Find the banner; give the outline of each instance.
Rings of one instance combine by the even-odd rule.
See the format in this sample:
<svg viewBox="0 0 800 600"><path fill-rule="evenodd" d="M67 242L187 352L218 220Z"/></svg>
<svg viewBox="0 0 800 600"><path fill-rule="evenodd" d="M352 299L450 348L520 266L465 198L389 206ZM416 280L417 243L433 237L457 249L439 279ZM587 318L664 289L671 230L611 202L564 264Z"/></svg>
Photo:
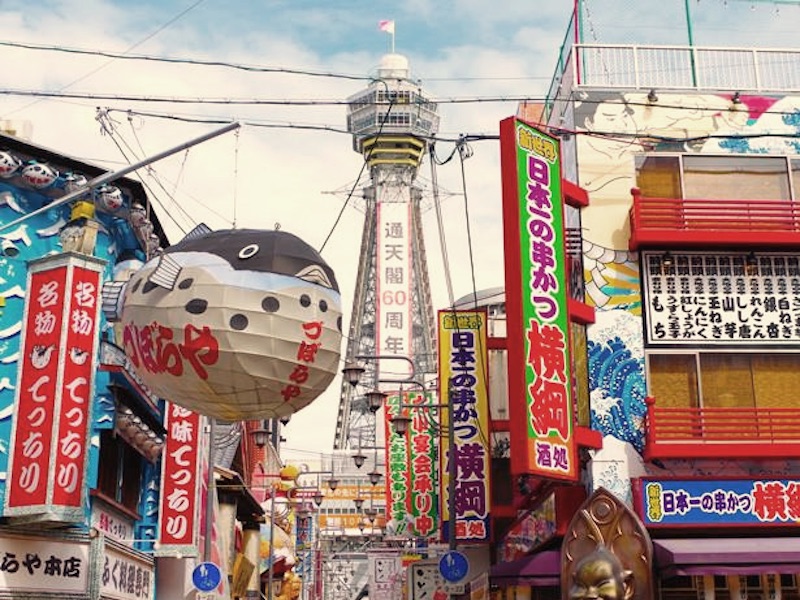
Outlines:
<svg viewBox="0 0 800 600"><path fill-rule="evenodd" d="M91 407L94 396L94 371L99 341L98 333L100 280L105 261L84 255L62 253L31 262L29 268L15 405L4 514L8 516L46 514L48 519L63 522L82 522L85 517L87 453Z"/></svg>
<svg viewBox="0 0 800 600"><path fill-rule="evenodd" d="M450 449L448 435L440 435L441 455L442 539L449 540L450 503L449 498L450 460L455 460L455 531L457 540L467 542L490 542L491 483L491 466L489 436L487 319L486 310L470 311L439 310L439 369L440 397L446 399L441 414L442 427L453 427L454 448Z"/></svg>
<svg viewBox="0 0 800 600"><path fill-rule="evenodd" d="M199 541L199 518L201 485L200 484L200 454L202 431L202 422L201 415L179 406L167 403L166 422L167 436L162 458L161 494L160 498L158 540L154 554L158 556L197 556Z"/></svg>
<svg viewBox="0 0 800 600"><path fill-rule="evenodd" d="M439 500L438 483L439 479L438 442L438 432L434 414L437 409L434 393L404 392L402 396L395 394L388 396L385 407L388 467L387 480L387 535L429 539L436 535L439 519ZM408 430L402 437L391 430L390 420L397 415L407 416L411 419Z"/></svg>
<svg viewBox="0 0 800 600"><path fill-rule="evenodd" d="M407 187L396 188L384 185L378 187L379 202L376 207L377 218L376 281L375 325L377 354L410 356L412 350L411 340L412 329L411 285L412 281L411 230L411 207L410 192ZM379 378L396 379L410 375L410 366L403 361L385 361L378 365Z"/></svg>
<svg viewBox="0 0 800 600"><path fill-rule="evenodd" d="M573 397L565 239L559 141L515 118L501 121L500 134L503 197L507 323L509 408L511 424L511 470L514 475L531 474L544 478L577 481L579 474L573 424Z"/></svg>

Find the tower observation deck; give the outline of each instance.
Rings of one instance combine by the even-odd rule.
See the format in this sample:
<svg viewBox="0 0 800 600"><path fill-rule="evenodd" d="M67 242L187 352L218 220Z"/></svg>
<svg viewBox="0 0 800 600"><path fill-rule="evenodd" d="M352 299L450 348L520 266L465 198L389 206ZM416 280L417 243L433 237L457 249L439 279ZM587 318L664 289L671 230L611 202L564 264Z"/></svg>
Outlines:
<svg viewBox="0 0 800 600"><path fill-rule="evenodd" d="M416 380L436 370L435 343L435 328L422 228L420 205L422 190L414 184L422 160L439 125L437 106L424 95L419 84L411 79L407 58L399 54L383 55L375 78L367 88L348 98L347 126L353 137L353 149L362 154L369 168L370 184L364 189L365 213L358 272L347 346L347 357L366 356L405 356L413 362ZM376 419L371 418L365 398L361 397L343 380L334 443L335 450L377 444ZM366 371L362 379L366 385L386 391L393 387L385 381L407 378L409 362L378 359L362 361Z"/></svg>

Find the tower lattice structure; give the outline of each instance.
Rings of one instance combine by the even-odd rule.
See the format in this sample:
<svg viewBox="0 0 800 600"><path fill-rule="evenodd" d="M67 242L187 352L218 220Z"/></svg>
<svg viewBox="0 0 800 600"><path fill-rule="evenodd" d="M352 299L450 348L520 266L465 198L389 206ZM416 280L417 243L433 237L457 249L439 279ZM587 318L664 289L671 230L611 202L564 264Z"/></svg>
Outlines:
<svg viewBox="0 0 800 600"><path fill-rule="evenodd" d="M352 133L354 150L362 154L369 168L370 184L364 188L365 215L356 285L347 346L347 357L368 356L372 357L405 356L412 361L416 378L436 371L435 328L420 209L422 190L415 183L421 161L438 129L439 119L436 105L423 95L420 85L410 79L408 60L400 54L387 54L382 59L376 77L367 88L348 98L347 130ZM376 422L369 411L365 397L360 397L350 384L343 380L334 443L335 449L375 446L378 440ZM389 360L361 360L366 371L362 379L366 386L378 387L389 368ZM391 365L392 370L403 365L402 361Z"/></svg>

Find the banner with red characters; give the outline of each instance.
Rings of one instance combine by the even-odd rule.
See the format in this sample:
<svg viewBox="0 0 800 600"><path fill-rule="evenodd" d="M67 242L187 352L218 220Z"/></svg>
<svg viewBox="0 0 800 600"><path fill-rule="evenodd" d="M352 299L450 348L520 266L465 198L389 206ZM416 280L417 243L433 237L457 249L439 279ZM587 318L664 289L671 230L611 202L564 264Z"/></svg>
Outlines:
<svg viewBox="0 0 800 600"><path fill-rule="evenodd" d="M94 390L94 368L98 347L99 294L104 261L90 256L65 253L46 257L30 263L23 321L13 427L4 512L4 516L33 516L46 513L48 521L79 522L84 519L88 438L90 430L91 406Z"/></svg>

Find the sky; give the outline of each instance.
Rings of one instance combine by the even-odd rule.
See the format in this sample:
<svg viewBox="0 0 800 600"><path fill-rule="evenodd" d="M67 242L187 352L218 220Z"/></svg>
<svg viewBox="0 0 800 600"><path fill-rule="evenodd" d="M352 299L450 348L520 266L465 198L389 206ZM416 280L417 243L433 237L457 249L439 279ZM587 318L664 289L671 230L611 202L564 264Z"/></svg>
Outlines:
<svg viewBox="0 0 800 600"><path fill-rule="evenodd" d="M0 90L0 120L30 124L33 143L115 170L214 130L219 124L191 122L201 119L244 122L238 133L228 133L160 161L138 172L173 243L200 221L215 229L235 227L279 228L294 233L319 250L339 279L347 331L357 270L363 214L356 199L368 181L360 174L362 162L345 130L346 106L338 103L365 87L393 40L377 26L382 19L395 21L395 51L409 58L412 77L419 80L426 94L439 102L440 126L435 150L440 159L450 156L460 135L496 137L500 120L516 113L518 98L542 99L548 89L572 10L572 1L489 0L255 0L43 0L34 5L16 0L0 1L0 54L4 75ZM797 46L792 25L800 21L800 6L796 0L585 0L584 39L590 43L650 43L707 46ZM455 299L477 290L503 285L501 194L498 141L487 139L471 143L472 155L462 163L457 156L437 169L447 250ZM338 377L325 394L295 416L284 430L286 452L300 455L327 452L332 448L340 382ZM417 180L424 193L425 238L435 311L449 304L435 213L431 208L431 166L425 159ZM201 65L192 61L225 63L247 68ZM241 104L240 100L260 100L261 104Z"/></svg>

